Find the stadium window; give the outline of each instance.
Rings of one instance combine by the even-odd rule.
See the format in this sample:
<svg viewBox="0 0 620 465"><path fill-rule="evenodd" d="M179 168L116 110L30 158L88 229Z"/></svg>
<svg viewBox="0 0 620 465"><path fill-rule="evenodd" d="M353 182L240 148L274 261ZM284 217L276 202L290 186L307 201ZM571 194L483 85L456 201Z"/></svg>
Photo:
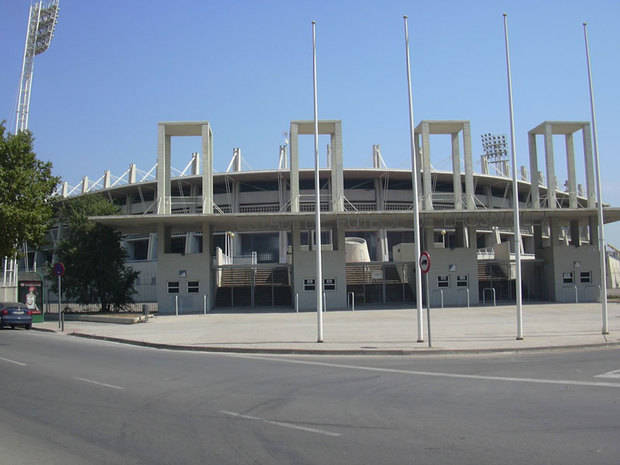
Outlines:
<svg viewBox="0 0 620 465"><path fill-rule="evenodd" d="M441 276L437 276L437 287L440 288L445 288L449 287L449 276L445 275Z"/></svg>
<svg viewBox="0 0 620 465"><path fill-rule="evenodd" d="M589 271L585 272L581 272L580 275L580 282L583 283L591 283L591 272Z"/></svg>
<svg viewBox="0 0 620 465"><path fill-rule="evenodd" d="M468 285L468 275L457 275L457 287L467 287Z"/></svg>
<svg viewBox="0 0 620 465"><path fill-rule="evenodd" d="M171 294L178 294L179 292L179 282L177 281L175 282L168 282L168 293Z"/></svg>
<svg viewBox="0 0 620 465"><path fill-rule="evenodd" d="M187 288L187 292L190 293L198 293L199 291L199 281L188 281Z"/></svg>
<svg viewBox="0 0 620 465"><path fill-rule="evenodd" d="M563 284L572 284L573 282L573 273L571 272L566 272L562 273L562 280Z"/></svg>

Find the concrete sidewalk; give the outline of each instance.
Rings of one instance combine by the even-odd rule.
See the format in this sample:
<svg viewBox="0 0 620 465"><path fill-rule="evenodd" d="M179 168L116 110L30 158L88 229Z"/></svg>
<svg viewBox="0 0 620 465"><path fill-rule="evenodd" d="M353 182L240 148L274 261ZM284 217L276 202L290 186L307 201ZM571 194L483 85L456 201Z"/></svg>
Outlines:
<svg viewBox="0 0 620 465"><path fill-rule="evenodd" d="M65 333L158 347L221 351L273 353L380 354L499 351L540 348L551 348L620 345L620 303L608 303L610 335L602 336L601 304L537 304L523 306L524 340L516 341L516 306L431 309L431 326L432 350L428 346L426 315L424 311L425 343L417 343L416 308L344 311L330 311L324 314L324 343L317 343L317 316L315 312L290 313L211 313L207 315L161 316L151 317L147 323L121 324L71 321L65 323ZM36 329L58 331L57 321L34 324Z"/></svg>

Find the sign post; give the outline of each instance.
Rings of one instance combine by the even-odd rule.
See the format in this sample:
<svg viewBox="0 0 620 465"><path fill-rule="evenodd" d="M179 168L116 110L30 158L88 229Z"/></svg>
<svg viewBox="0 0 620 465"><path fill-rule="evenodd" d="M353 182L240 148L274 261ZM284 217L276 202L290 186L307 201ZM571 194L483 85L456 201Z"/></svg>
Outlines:
<svg viewBox="0 0 620 465"><path fill-rule="evenodd" d="M63 313L61 309L61 296L62 292L61 283L61 279L65 272L65 268L63 264L59 262L59 263L54 264L53 268L54 274L56 274L58 278L58 315L59 327L64 333L64 318Z"/></svg>
<svg viewBox="0 0 620 465"><path fill-rule="evenodd" d="M419 266L421 271L425 277L426 296L427 316L428 338L428 347L431 348L431 330L430 307L430 288L429 283L428 272L430 271L431 263L430 255L428 251L423 251L420 255L419 262Z"/></svg>

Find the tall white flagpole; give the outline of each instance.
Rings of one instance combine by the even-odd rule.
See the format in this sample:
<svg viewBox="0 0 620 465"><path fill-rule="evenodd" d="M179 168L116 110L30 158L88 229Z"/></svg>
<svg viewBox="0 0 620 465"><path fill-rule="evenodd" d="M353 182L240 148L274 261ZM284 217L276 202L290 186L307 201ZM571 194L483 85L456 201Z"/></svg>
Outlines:
<svg viewBox="0 0 620 465"><path fill-rule="evenodd" d="M316 56L316 22L312 20L313 59L313 79L314 101L314 141L315 163L315 194L316 198L315 213L315 230L316 264L316 280L315 284L318 332L317 337L317 343L323 342L323 305L322 298L323 290L322 267L322 259L321 254L322 250L321 239L320 189L319 170L318 112L317 87Z"/></svg>
<svg viewBox="0 0 620 465"><path fill-rule="evenodd" d="M416 147L414 139L414 121L412 93L410 63L408 21L408 16L403 16L404 24L406 55L406 62L408 86L409 111L410 133L410 143L412 163L412 177L413 199L414 221L415 261L416 298L417 314L418 343L424 342L424 334L422 304L422 286L421 269L419 264L419 260L421 255L420 232L418 196L418 185L417 183L418 175ZM431 298L427 294L427 299Z"/></svg>
<svg viewBox="0 0 620 465"><path fill-rule="evenodd" d="M594 152L596 171L597 200L598 204L598 230L600 261L601 286L600 291L600 296L602 307L602 334L609 334L608 325L607 292L606 289L607 285L606 272L606 256L604 234L603 205L602 202L602 187L601 183L596 120L591 69L589 45L587 31L587 23L583 23L588 77L592 125Z"/></svg>
<svg viewBox="0 0 620 465"><path fill-rule="evenodd" d="M517 172L514 121L511 74L509 42L508 35L507 14L503 13L504 24L505 46L507 73L508 93L510 120L511 146L513 185L513 220L515 251L516 277L516 298L517 340L523 340L522 290L521 259L521 240L519 214L519 204Z"/></svg>

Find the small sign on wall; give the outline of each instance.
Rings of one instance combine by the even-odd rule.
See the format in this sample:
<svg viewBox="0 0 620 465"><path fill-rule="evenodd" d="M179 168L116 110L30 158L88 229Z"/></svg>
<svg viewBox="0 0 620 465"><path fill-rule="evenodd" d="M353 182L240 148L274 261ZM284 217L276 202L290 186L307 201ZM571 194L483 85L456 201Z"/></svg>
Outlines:
<svg viewBox="0 0 620 465"><path fill-rule="evenodd" d="M304 291L314 291L316 286L315 285L315 279L304 279Z"/></svg>
<svg viewBox="0 0 620 465"><path fill-rule="evenodd" d="M323 280L324 284L324 290L327 291L335 291L336 289L336 280L331 278L329 278Z"/></svg>

